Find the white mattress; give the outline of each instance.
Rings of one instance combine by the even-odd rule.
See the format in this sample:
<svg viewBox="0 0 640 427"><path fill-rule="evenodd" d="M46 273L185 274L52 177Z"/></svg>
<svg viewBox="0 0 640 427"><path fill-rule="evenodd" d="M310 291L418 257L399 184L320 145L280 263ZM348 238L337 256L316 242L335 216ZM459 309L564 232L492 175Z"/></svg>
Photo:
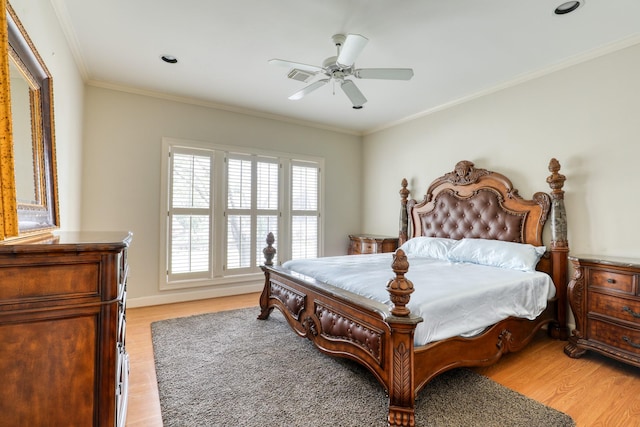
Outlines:
<svg viewBox="0 0 640 427"><path fill-rule="evenodd" d="M511 316L533 320L546 308L548 300L555 296L555 289L551 277L541 272L528 272L468 263L461 263L409 256L409 271L405 276L413 282L415 290L408 305L412 313L425 319L416 327L415 344L420 345L455 336L470 336L499 321ZM391 268L392 253L330 257L288 261L283 267L314 278L318 280L389 305L390 301L386 286L387 281L395 276Z"/></svg>

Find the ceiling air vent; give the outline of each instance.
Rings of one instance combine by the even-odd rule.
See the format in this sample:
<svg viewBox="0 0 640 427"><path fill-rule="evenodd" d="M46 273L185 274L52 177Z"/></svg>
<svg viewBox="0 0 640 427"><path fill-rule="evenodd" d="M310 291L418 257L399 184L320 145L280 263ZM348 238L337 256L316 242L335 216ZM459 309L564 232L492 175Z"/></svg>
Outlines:
<svg viewBox="0 0 640 427"><path fill-rule="evenodd" d="M311 73L303 70L297 69L293 69L288 73L288 78L299 81L304 82L308 82L315 74L316 73Z"/></svg>

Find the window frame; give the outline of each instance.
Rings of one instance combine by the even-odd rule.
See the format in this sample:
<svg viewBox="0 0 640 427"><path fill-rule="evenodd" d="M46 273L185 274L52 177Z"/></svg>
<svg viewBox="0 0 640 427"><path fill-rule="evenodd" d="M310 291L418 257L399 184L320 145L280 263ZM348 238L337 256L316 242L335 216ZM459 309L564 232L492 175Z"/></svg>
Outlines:
<svg viewBox="0 0 640 427"><path fill-rule="evenodd" d="M324 158L296 153L287 153L248 147L236 146L173 138L162 137L161 209L160 234L160 291L227 284L258 283L264 278L258 266L233 270L233 274L229 274L230 270L226 269L227 209L227 161L228 157L243 156L276 160L279 172L277 223L276 247L278 264L291 258L292 196L291 171L294 164L312 165L318 167L318 257L324 255ZM210 274L205 277L197 277L178 279L169 275L169 245L171 241L169 234L168 217L169 189L171 174L170 154L174 149L198 152L212 152L211 201L211 218L210 223L211 247L224 250L212 250L210 254ZM263 239L256 237L254 254L260 252L265 245L266 234ZM252 181L258 179L253 176Z"/></svg>

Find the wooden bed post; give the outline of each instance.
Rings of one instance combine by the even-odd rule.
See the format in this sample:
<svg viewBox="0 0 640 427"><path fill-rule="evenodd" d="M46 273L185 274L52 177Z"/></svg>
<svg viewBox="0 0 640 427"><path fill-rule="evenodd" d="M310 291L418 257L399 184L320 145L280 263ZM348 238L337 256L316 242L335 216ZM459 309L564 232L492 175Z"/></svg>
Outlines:
<svg viewBox="0 0 640 427"><path fill-rule="evenodd" d="M402 249L398 249L393 256L392 268L396 276L387 283L387 287L392 303L391 316L386 319L391 329L390 338L392 342L387 355L391 364L389 371L390 375L388 387L389 401L388 425L392 427L415 427L415 389L414 356L414 334L417 324L423 320L419 317L410 316L410 311L406 306L409 302L410 296L414 291L413 283L404 276L408 272L409 265L406 255Z"/></svg>
<svg viewBox="0 0 640 427"><path fill-rule="evenodd" d="M272 232L269 232L266 239L267 246L263 250L263 254L265 258L265 262L264 265L271 266L273 265L273 259L276 253L276 249L272 246L275 241L275 238Z"/></svg>
<svg viewBox="0 0 640 427"><path fill-rule="evenodd" d="M275 238L272 232L269 232L266 239L267 246L263 250L263 254L265 258L264 267L262 267L265 274L265 285L260 297L260 303L261 311L258 317L259 320L266 320L269 316L273 309L274 308L269 306L270 292L270 288L269 284L270 276L269 271L265 267L273 266L273 259L276 253L276 249L272 246L275 241Z"/></svg>
<svg viewBox="0 0 640 427"><path fill-rule="evenodd" d="M401 183L402 188L399 192L401 196L400 226L399 234L399 238L398 247L408 240L408 221L407 202L410 191L407 189L408 181L404 177Z"/></svg>
<svg viewBox="0 0 640 427"><path fill-rule="evenodd" d="M553 269L552 273L554 282L557 290L557 320L558 322L550 325L549 333L553 338L567 340L569 335L567 324L567 295L568 273L568 258L569 248L567 236L567 226L566 213L564 203L564 191L562 190L566 177L559 173L560 168L560 164L557 159L552 158L548 168L551 174L546 180L552 190L551 195L551 253Z"/></svg>
<svg viewBox="0 0 640 427"><path fill-rule="evenodd" d="M396 276L395 278L388 281L387 286L387 290L390 294L390 298L393 304L391 311L392 314L397 317L406 317L410 314L410 310L406 306L410 299L410 294L414 292L414 288L413 283L404 276L408 271L409 265L405 252L401 249L397 249L393 256L392 268Z"/></svg>

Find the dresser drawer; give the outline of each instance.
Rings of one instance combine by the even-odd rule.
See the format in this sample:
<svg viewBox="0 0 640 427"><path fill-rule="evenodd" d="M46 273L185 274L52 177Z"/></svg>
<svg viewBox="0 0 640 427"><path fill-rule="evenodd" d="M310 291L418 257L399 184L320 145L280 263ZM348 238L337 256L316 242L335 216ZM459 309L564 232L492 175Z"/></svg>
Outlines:
<svg viewBox="0 0 640 427"><path fill-rule="evenodd" d="M378 246L376 242L372 242L366 241L361 243L361 252L364 253L377 253L378 251Z"/></svg>
<svg viewBox="0 0 640 427"><path fill-rule="evenodd" d="M634 294L634 275L632 274L617 272L601 269L591 269L589 273L589 285L593 288L601 288L630 294Z"/></svg>
<svg viewBox="0 0 640 427"><path fill-rule="evenodd" d="M38 264L27 265L17 262L13 265L0 265L0 299L4 304L18 299L23 304L29 301L48 300L55 298L91 297L100 295L100 268L99 259L90 260L81 263L66 257L60 257L57 265L48 260L43 260Z"/></svg>
<svg viewBox="0 0 640 427"><path fill-rule="evenodd" d="M636 355L640 355L640 329L626 327L595 319L591 319L589 323L589 340L597 341L613 347Z"/></svg>
<svg viewBox="0 0 640 427"><path fill-rule="evenodd" d="M609 295L602 294L597 292L593 292L589 294L589 312L611 317L637 324L640 328L640 300L631 300Z"/></svg>
<svg viewBox="0 0 640 427"><path fill-rule="evenodd" d="M351 241L350 245L349 254L371 254L379 252L378 247L378 243L374 240L355 239Z"/></svg>

